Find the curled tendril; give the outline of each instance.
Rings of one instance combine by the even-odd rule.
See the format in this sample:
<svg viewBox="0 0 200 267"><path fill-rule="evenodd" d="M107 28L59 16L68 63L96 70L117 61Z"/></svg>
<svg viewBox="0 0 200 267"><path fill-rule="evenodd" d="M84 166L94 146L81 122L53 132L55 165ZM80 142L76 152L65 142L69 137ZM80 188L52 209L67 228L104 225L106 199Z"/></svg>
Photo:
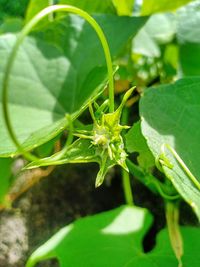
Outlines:
<svg viewBox="0 0 200 267"><path fill-rule="evenodd" d="M161 152L162 152L160 156L156 159L156 166L160 168L160 167L165 166L171 169L173 169L173 165L172 165L167 157L165 152L166 148L169 150L169 151L177 161L180 165L189 178L196 187L200 190L200 184L197 179L192 173L181 158L175 150L168 144L163 144L161 147Z"/></svg>
<svg viewBox="0 0 200 267"><path fill-rule="evenodd" d="M102 46L106 60L108 73L109 85L109 90L110 112L114 112L114 89L113 76L112 61L108 44L104 34L101 28L97 22L86 12L80 9L73 6L67 5L54 5L48 7L44 9L31 19L25 26L19 34L9 57L5 70L5 74L3 80L2 100L3 100L2 104L3 108L3 114L8 131L11 138L18 150L18 152L24 155L24 157L31 161L37 160L38 158L32 154L24 150L23 146L20 143L13 129L12 124L10 118L8 106L8 97L9 79L13 64L20 46L25 37L27 36L34 27L36 25L45 17L56 12L62 11L63 12L68 12L76 14L80 16L86 20L92 27L95 31L102 45Z"/></svg>

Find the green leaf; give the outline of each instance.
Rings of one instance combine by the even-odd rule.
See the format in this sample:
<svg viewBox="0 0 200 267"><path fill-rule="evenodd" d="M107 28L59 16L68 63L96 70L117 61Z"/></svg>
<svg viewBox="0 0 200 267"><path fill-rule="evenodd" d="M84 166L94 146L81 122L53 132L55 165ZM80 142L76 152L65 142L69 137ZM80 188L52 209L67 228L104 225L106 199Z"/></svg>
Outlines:
<svg viewBox="0 0 200 267"><path fill-rule="evenodd" d="M123 266L132 267L136 266L145 267L153 267L157 266L168 267L177 267L177 261L174 255L170 244L167 230L165 229L158 234L156 247L150 253L144 254L142 246L142 241L152 221L150 213L145 209L127 206L121 206L119 208L93 216L80 219L70 225L63 228L48 241L34 252L30 257L25 267L34 267L38 262L53 258L57 258L61 267L71 266L92 267L92 266L99 267L105 266L106 267L112 266L119 267ZM200 228L182 227L181 231L183 235L185 253L183 257L183 266L187 266L198 267L200 258L198 251L199 251L200 239L199 240Z"/></svg>
<svg viewBox="0 0 200 267"><path fill-rule="evenodd" d="M156 42L149 34L146 30L145 27L143 27L136 36L133 40L132 47L132 52L138 54L143 55L149 57L160 57L161 53L159 46Z"/></svg>
<svg viewBox="0 0 200 267"><path fill-rule="evenodd" d="M98 147L96 149L96 147L92 145L91 140L85 139L77 139L76 141L72 143L69 147L65 148L49 157L43 158L39 160L31 162L24 168L29 169L31 169L43 166L56 165L61 165L69 163L87 163L94 162L99 164L99 170L97 176L95 185L97 187L101 185L103 183L105 176L110 168L117 164L116 160L111 160L108 156L106 151L105 150L102 154L102 150Z"/></svg>
<svg viewBox="0 0 200 267"><path fill-rule="evenodd" d="M4 198L7 193L9 188L10 188L11 182L12 173L11 172L11 165L13 161L12 159L8 158L3 158L5 159L0 158L0 204L4 202Z"/></svg>
<svg viewBox="0 0 200 267"><path fill-rule="evenodd" d="M93 216L84 218L79 220L74 223L67 226L62 229L46 243L35 251L30 257L26 266L29 267L35 266L37 262L51 258L56 257L59 261L61 267L72 266L76 266L89 267L93 266L97 267L108 266L113 266L118 267L125 266L130 266L131 261L136 259L139 260L146 256L142 251L142 240L151 223L152 219L151 215L144 209L126 206L123 206L116 209Z"/></svg>
<svg viewBox="0 0 200 267"><path fill-rule="evenodd" d="M103 0L105 1L99 0L92 1L90 0L60 0L59 3L59 4L63 4L75 6L79 8L84 10L89 13L116 13L115 10L115 9L112 3L112 0ZM42 0L44 1L38 0L30 0L29 5L27 9L26 16L26 22L27 22L35 15L44 8L48 6L49 6L49 0Z"/></svg>
<svg viewBox="0 0 200 267"><path fill-rule="evenodd" d="M27 38L21 47L14 65L10 82L10 88L9 107L13 125L18 138L26 149L30 149L43 143L54 137L56 135L66 126L66 119L63 120L65 112L70 112L70 107L57 98L61 93L62 89L66 94L68 86L72 87L73 85L71 81L65 82L66 74L70 73L70 63L57 48L35 39L31 38ZM8 156L16 153L16 149L9 136L2 116L2 112L1 93L0 95L0 154L2 156ZM6 35L0 37L0 51L2 63L0 67L0 92L2 89L2 80L6 61L11 48L15 40L15 35Z"/></svg>
<svg viewBox="0 0 200 267"><path fill-rule="evenodd" d="M171 44L171 43L167 45L164 52L164 55L163 62L164 60L165 64L170 65L176 70L178 67L178 60L179 54L178 45L176 44Z"/></svg>
<svg viewBox="0 0 200 267"><path fill-rule="evenodd" d="M161 50L159 46L160 44L164 44L170 42L174 38L176 31L176 25L175 16L172 14L155 14L150 17L147 22L144 26L138 33L134 39L132 48L133 52L139 54L144 55L150 57L160 57L161 55Z"/></svg>
<svg viewBox="0 0 200 267"><path fill-rule="evenodd" d="M137 160L140 166L146 170L147 170L155 165L155 160L151 152L148 147L145 139L141 132L141 123L140 121L136 123L134 123L133 127L129 130L125 137L126 141L126 146L127 150L129 153L138 152L139 154L139 156L137 158Z"/></svg>
<svg viewBox="0 0 200 267"><path fill-rule="evenodd" d="M79 115L88 104L105 86L106 73L105 60L101 46L96 34L90 26L80 18L76 16L68 16L67 19L56 21L50 25L50 30L45 28L44 32L35 33L35 37L26 38L21 46L12 70L12 74L10 80L10 88L9 105L12 122L16 133L19 140L26 150L30 150L48 141L53 138L66 127L67 123L65 116L66 112L72 115L72 119ZM98 20L106 34L111 50L112 57L116 57L126 43L128 39L135 35L137 31L145 22L147 18L125 18L114 16L103 16L98 16ZM0 156L8 156L17 154L16 148L9 137L2 116L2 108L0 108ZM1 57L0 76L0 93L2 89L1 88L5 65L10 51L14 43L15 39L15 35L2 35L0 38L0 53ZM115 38L120 28L123 33ZM59 24L64 25L57 31ZM1 105L1 93L0 95L0 107Z"/></svg>
<svg viewBox="0 0 200 267"><path fill-rule="evenodd" d="M200 142L200 130L199 126L200 116L200 89L199 91L200 82L200 78L189 78L178 81L174 84L164 85L146 90L140 102L140 113L142 120L142 132L147 140L147 143L154 156L158 158L163 155L162 146L166 144L170 145L178 154L192 173L198 179L200 179L200 170L199 166L200 160ZM164 153L172 166L167 163L163 165L163 169L166 175L171 181L177 190L186 201L191 205L200 220L200 190L192 180L188 176L172 153L164 146Z"/></svg>
<svg viewBox="0 0 200 267"><path fill-rule="evenodd" d="M199 266L200 258L199 252L200 240L199 238L200 234L200 228L190 227L180 227L181 233L183 238L184 248L184 254L182 258L182 266L187 267L191 266L193 267L197 267ZM154 249L148 254L150 259L152 260L154 265L150 265L151 266L163 266L177 267L178 265L174 257L175 257L172 251L171 245L169 241L169 236L168 231L167 229L163 229L158 235L156 239L156 245ZM148 265L144 265L145 267L150 266Z"/></svg>
<svg viewBox="0 0 200 267"><path fill-rule="evenodd" d="M200 64L199 60L200 54L200 43L194 43L188 42L190 43L185 43L180 45L179 48L179 56L181 72L183 76L200 76Z"/></svg>
<svg viewBox="0 0 200 267"><path fill-rule="evenodd" d="M41 158L43 158L48 156L52 154L55 148L56 142L59 140L60 136L59 134L58 136L57 136L46 143L44 143L44 144L40 146L35 149L36 154Z"/></svg>
<svg viewBox="0 0 200 267"><path fill-rule="evenodd" d="M0 26L0 34L4 33L13 32L11 33L18 32L22 29L23 25L23 23L22 19L18 18L7 18L9 19L5 19L3 23Z"/></svg>
<svg viewBox="0 0 200 267"><path fill-rule="evenodd" d="M86 139L78 139L68 147L56 153L49 157L43 158L39 160L29 163L26 167L26 169L31 169L43 166L56 165L60 165L70 163L80 163L95 162L99 162L99 159L97 154L96 156L95 150L91 145L91 141Z"/></svg>
<svg viewBox="0 0 200 267"><path fill-rule="evenodd" d="M200 41L200 30L198 26L200 21L200 5L199 1L195 1L178 10L177 15L177 35L179 42L183 43L186 42L199 43Z"/></svg>
<svg viewBox="0 0 200 267"><path fill-rule="evenodd" d="M200 64L199 60L200 54L200 32L199 28L200 18L200 4L198 1L194 1L196 2L190 4L185 7L181 8L178 13L178 30L177 34L180 51L179 53L181 69L183 75L185 76L189 76L194 75L199 76L200 74Z"/></svg>
<svg viewBox="0 0 200 267"><path fill-rule="evenodd" d="M175 0L171 1L165 0L143 0L142 9L142 15L149 15L153 13L162 12L164 12L174 10L181 6L186 4L193 0Z"/></svg>
<svg viewBox="0 0 200 267"><path fill-rule="evenodd" d="M112 0L113 3L117 11L117 14L120 16L131 16L133 11L134 2L136 1L132 0L122 0L124 1L118 0Z"/></svg>
<svg viewBox="0 0 200 267"><path fill-rule="evenodd" d="M93 1L89 0L60 0L59 3L62 4L66 4L75 6L88 12L89 13L116 13L113 5L112 0L97 0Z"/></svg>
<svg viewBox="0 0 200 267"><path fill-rule="evenodd" d="M23 17L29 0L21 0L17 1L13 0L6 1L8 0L0 0L0 8L1 6L0 13L0 19L3 19L7 17Z"/></svg>
<svg viewBox="0 0 200 267"><path fill-rule="evenodd" d="M49 0L41 0L43 1L37 0L30 0L26 11L25 20L26 23L39 12L46 7L49 6Z"/></svg>
<svg viewBox="0 0 200 267"><path fill-rule="evenodd" d="M176 20L176 16L175 15L170 13L165 13L167 14L155 14L151 16L147 22L144 27L146 31L152 39L154 39L157 43L162 44L167 43L173 40L174 37L177 30Z"/></svg>

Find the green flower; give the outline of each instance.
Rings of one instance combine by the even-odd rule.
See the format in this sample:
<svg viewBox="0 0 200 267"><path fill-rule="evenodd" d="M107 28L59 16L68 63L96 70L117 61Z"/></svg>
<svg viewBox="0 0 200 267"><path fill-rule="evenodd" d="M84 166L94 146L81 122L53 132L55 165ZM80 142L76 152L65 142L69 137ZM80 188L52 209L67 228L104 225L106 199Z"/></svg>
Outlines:
<svg viewBox="0 0 200 267"><path fill-rule="evenodd" d="M132 88L126 92L120 105L117 110L112 113L103 113L100 118L96 119L93 111L92 106L90 106L90 112L93 119L93 129L89 130L78 130L73 134L79 138L66 148L55 154L50 157L39 160L35 162L30 163L26 168L30 169L41 166L58 165L68 163L76 163L97 162L100 167L95 183L96 187L100 186L103 182L106 174L110 168L116 165L119 165L127 171L126 160L127 155L124 148L124 143L123 139L121 135L122 130L130 127L120 125L120 120L122 111L125 104L128 99L133 92L134 88Z"/></svg>

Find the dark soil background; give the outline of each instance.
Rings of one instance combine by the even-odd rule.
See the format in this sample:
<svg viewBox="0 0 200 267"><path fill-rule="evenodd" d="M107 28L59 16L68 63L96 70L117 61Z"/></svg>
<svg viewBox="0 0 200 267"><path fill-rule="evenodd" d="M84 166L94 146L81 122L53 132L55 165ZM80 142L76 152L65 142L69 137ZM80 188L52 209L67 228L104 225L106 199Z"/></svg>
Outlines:
<svg viewBox="0 0 200 267"><path fill-rule="evenodd" d="M12 210L0 212L0 267L24 267L27 259L31 252L47 240L62 227L72 222L78 218L108 210L119 206L124 203L124 197L118 168L112 170L103 185L97 189L94 187L97 170L97 165L92 164L86 165L67 165L61 167L57 167L51 175L41 181L16 201L15 202ZM154 196L151 192L135 179L132 179L132 184L134 195L134 200L136 205L148 208L154 216L155 220L153 225L149 232L144 239L143 245L145 251L149 251L154 246L156 233L165 226L164 205L160 197ZM57 267L58 265L56 261L41 263L38 267ZM186 205L183 206L184 214L186 211L190 221L194 222L196 220ZM188 219L183 219L183 223L188 223Z"/></svg>

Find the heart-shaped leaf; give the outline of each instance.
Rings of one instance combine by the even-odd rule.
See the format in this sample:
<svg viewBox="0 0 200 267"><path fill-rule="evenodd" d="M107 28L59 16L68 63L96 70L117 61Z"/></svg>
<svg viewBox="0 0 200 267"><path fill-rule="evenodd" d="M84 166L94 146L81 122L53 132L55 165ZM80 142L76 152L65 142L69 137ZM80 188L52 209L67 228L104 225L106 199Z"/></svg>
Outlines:
<svg viewBox="0 0 200 267"><path fill-rule="evenodd" d="M28 260L26 267L34 267L38 262L52 258L57 258L61 267L71 267L75 266L88 267L101 267L103 266L108 267L112 266L119 267L125 266L130 267L153 267L158 266L169 267L177 267L177 261L173 253L170 243L167 231L166 229L159 233L156 246L152 252L146 254L143 252L142 241L152 221L152 217L146 209L135 207L123 206L116 209L89 217L81 219L63 228L48 241L34 252ZM200 232L199 228L181 228L183 236L185 253L183 257L183 266L188 267L197 267L200 257L198 252L200 243L199 236Z"/></svg>
<svg viewBox="0 0 200 267"><path fill-rule="evenodd" d="M199 125L200 117L200 89L199 91L200 82L200 78L189 78L178 81L174 84L164 85L146 90L140 102L140 113L142 121L142 132L146 139L149 147L155 157L160 157L163 153L162 149L164 149L164 154L172 165L163 165L163 169L166 175L171 181L177 190L192 207L200 220L200 191L198 186L198 182L200 179L200 170L199 166L200 162L200 129ZM172 151L171 151L164 145L168 144L180 157L198 181L195 183L188 175L177 158Z"/></svg>
<svg viewBox="0 0 200 267"><path fill-rule="evenodd" d="M76 266L89 267L94 266L98 267L107 266L124 266L136 258L138 259L143 257L141 240L151 224L152 218L146 209L135 208L127 206L122 206L122 207L90 217L88 217L79 220L62 229L46 243L35 251L30 258L26 266L29 267L35 266L36 262L50 258L55 257L59 260L60 266L65 267Z"/></svg>
<svg viewBox="0 0 200 267"><path fill-rule="evenodd" d="M67 124L65 117L66 112L72 115L72 119L82 112L94 96L105 86L106 70L105 60L100 42L90 25L77 16L70 16L66 19L57 21L51 24L50 28L36 34L32 37L26 38L19 50L14 64L10 78L10 83L9 106L12 123L16 134L20 142L26 150L30 150L50 140L65 128ZM129 38L133 36L146 20L146 18L122 18L115 16L108 17L104 15L99 16L99 22L102 26L107 36L111 51L113 57L117 56ZM0 156L8 156L17 154L16 148L8 135L2 115L1 100L2 82L4 71L8 56L15 41L15 35L2 35L0 38L0 53L1 57L0 76ZM117 34L121 28L121 35Z"/></svg>

